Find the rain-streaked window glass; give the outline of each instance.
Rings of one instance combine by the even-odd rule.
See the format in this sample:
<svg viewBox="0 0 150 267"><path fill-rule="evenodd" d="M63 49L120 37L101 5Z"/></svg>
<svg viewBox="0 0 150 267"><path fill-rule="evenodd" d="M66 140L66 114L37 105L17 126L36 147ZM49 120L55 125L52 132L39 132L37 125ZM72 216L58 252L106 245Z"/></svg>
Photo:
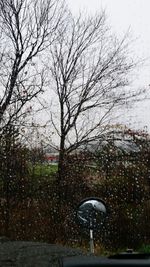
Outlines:
<svg viewBox="0 0 150 267"><path fill-rule="evenodd" d="M62 245L89 251L89 236L94 243L94 250L97 255L105 255L131 248L137 251L150 252L150 118L150 22L149 18L150 2L146 0L112 0L49 0L45 1L39 0L0 1L0 180L0 236L6 237L12 240L36 241Z"/></svg>

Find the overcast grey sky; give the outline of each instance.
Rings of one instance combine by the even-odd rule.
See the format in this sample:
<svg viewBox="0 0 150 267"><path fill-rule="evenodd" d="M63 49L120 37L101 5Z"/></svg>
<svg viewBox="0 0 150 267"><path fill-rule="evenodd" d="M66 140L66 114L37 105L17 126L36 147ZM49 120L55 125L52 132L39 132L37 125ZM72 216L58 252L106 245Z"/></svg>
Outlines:
<svg viewBox="0 0 150 267"><path fill-rule="evenodd" d="M132 39L136 39L133 45L133 50L138 58L143 58L147 59L144 66L140 68L134 82L133 86L138 87L146 87L150 90L150 37L150 0L66 0L71 11L76 15L79 11L85 11L90 14L94 14L95 12L99 12L102 8L106 10L106 14L108 19L108 23L112 28L112 30L116 35L121 36L130 28ZM143 127L147 125L150 132L150 100L136 105L137 107L129 111L125 118L125 120L129 126L134 123L135 127L139 128Z"/></svg>

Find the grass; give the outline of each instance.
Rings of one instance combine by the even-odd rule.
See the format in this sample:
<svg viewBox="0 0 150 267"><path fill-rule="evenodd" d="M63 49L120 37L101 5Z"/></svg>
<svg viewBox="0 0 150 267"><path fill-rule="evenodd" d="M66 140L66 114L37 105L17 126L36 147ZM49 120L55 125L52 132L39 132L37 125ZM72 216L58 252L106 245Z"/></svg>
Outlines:
<svg viewBox="0 0 150 267"><path fill-rule="evenodd" d="M31 174L32 174L38 178L41 177L48 177L53 176L56 172L57 174L58 169L58 165L51 165L39 163L36 164L32 166L31 166L30 170Z"/></svg>
<svg viewBox="0 0 150 267"><path fill-rule="evenodd" d="M143 245L140 249L139 251L143 253L150 253L150 245Z"/></svg>
<svg viewBox="0 0 150 267"><path fill-rule="evenodd" d="M58 165L50 165L42 164L38 164L36 165L35 166L35 173L38 177L39 176L42 174L44 176L48 176L57 172L58 168Z"/></svg>

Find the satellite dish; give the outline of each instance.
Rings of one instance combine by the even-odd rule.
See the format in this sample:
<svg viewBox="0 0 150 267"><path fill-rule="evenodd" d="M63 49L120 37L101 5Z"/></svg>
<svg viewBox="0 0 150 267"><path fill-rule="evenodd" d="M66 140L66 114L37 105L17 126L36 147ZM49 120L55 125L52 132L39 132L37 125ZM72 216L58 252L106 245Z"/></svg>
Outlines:
<svg viewBox="0 0 150 267"><path fill-rule="evenodd" d="M84 228L88 229L90 233L90 249L91 253L94 253L94 246L93 231L97 229L101 229L107 214L107 211L106 206L104 201L99 198L93 197L91 198L87 198L81 201L77 208L77 219L81 226Z"/></svg>

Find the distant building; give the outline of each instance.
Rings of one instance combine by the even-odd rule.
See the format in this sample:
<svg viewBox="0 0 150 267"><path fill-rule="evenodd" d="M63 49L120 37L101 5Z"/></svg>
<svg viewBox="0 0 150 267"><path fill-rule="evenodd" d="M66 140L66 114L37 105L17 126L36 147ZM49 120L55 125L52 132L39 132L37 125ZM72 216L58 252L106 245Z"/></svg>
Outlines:
<svg viewBox="0 0 150 267"><path fill-rule="evenodd" d="M51 164L57 164L59 159L59 153L55 152L57 153L46 153L45 155L45 159L46 163Z"/></svg>

